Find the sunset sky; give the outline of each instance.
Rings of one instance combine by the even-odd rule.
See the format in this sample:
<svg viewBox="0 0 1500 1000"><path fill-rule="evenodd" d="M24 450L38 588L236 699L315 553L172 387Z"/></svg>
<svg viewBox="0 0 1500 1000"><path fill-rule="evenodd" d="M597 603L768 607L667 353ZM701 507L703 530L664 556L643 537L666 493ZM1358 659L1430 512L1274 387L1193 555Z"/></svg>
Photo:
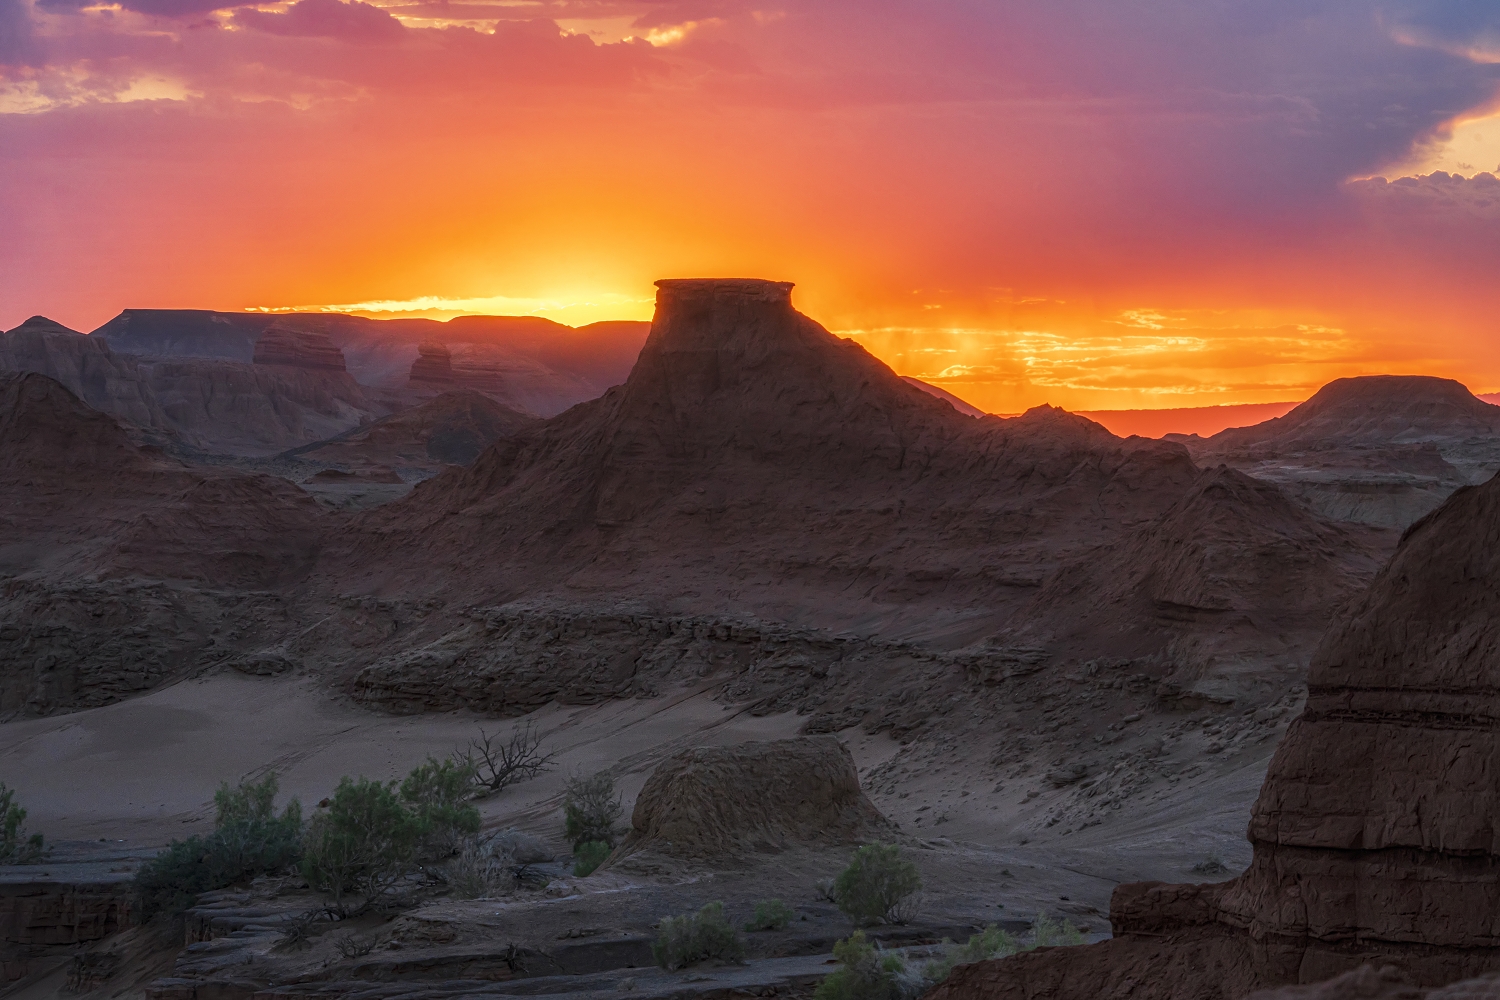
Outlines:
<svg viewBox="0 0 1500 1000"><path fill-rule="evenodd" d="M125 307L340 308L384 316L535 312L571 323L649 316L656 277L746 274L795 281L798 308L893 364L990 410L1012 412L1043 401L1081 410L1297 400L1337 376L1390 371L1455 376L1480 393L1500 389L1500 138L1500 4L1490 0L926 0L922 2L729 0L299 0L215 8L221 0L0 0L0 328L39 313L88 331Z"/></svg>

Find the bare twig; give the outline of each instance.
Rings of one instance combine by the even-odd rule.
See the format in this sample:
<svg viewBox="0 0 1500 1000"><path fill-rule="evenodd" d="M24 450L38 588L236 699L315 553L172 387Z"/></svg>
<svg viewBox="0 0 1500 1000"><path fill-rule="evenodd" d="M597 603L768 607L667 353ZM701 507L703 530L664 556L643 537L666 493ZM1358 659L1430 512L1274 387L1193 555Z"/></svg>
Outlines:
<svg viewBox="0 0 1500 1000"><path fill-rule="evenodd" d="M471 741L467 749L455 751L454 758L470 768L478 795L494 794L511 785L534 778L540 773L548 769L556 756L556 752L543 752L541 748L543 736L529 721L524 727L514 732L509 739L502 739L499 734L492 736L481 729L479 739Z"/></svg>

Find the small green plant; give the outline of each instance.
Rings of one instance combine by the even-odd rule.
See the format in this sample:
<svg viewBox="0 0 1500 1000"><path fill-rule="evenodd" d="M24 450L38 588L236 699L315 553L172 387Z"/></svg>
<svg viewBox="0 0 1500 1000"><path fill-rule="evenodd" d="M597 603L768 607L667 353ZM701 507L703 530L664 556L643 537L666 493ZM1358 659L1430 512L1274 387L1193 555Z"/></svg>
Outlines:
<svg viewBox="0 0 1500 1000"><path fill-rule="evenodd" d="M1039 912L1033 923L1031 948L1067 946L1083 945L1086 939L1082 932L1064 919L1055 921L1044 912Z"/></svg>
<svg viewBox="0 0 1500 1000"><path fill-rule="evenodd" d="M413 770L400 786L400 798L412 813L417 827L417 854L423 860L436 860L453 855L463 840L476 834L480 827L480 816L477 807L467 801L472 792L473 772L469 764L449 759L440 761L430 757L427 761Z"/></svg>
<svg viewBox="0 0 1500 1000"><path fill-rule="evenodd" d="M834 881L833 894L837 906L858 924L871 924L882 921L901 922L906 916L901 905L921 890L921 878L914 864L902 857L899 846L876 843L859 847L851 863Z"/></svg>
<svg viewBox="0 0 1500 1000"><path fill-rule="evenodd" d="M795 911L780 899L772 899L756 903L752 916L745 926L747 931L784 930L795 916Z"/></svg>
<svg viewBox="0 0 1500 1000"><path fill-rule="evenodd" d="M215 794L216 830L207 836L197 835L173 843L139 869L133 884L142 921L159 915L176 916L193 904L199 894L292 868L298 862L303 825L300 803L293 798L278 817L273 808L278 786L276 774L267 775L261 782L243 782L235 788L223 783Z"/></svg>
<svg viewBox="0 0 1500 1000"><path fill-rule="evenodd" d="M601 772L590 778L572 777L566 782L564 807L566 835L576 850L587 842L603 842L613 849L617 844L619 832L618 822L623 813L623 808L612 779L607 772Z"/></svg>
<svg viewBox="0 0 1500 1000"><path fill-rule="evenodd" d="M347 896L360 896L367 902L377 898L409 873L425 830L416 814L404 806L393 782L385 783L361 778L357 780L345 777L340 781L325 811L321 809L310 822L303 844L302 873L313 888L331 899L336 907L342 905Z"/></svg>
<svg viewBox="0 0 1500 1000"><path fill-rule="evenodd" d="M842 966L826 977L814 992L814 1000L910 1000L922 992L925 985L921 980L910 975L902 958L896 954L882 952L868 940L862 930L834 944L833 955Z"/></svg>
<svg viewBox="0 0 1500 1000"><path fill-rule="evenodd" d="M26 835L24 825L27 813L15 800L15 792L0 781L0 864L26 864L40 859L46 853L42 834Z"/></svg>
<svg viewBox="0 0 1500 1000"><path fill-rule="evenodd" d="M609 856L612 850L609 844L602 841L588 841L575 848L573 874L578 877L585 877L594 872Z"/></svg>
<svg viewBox="0 0 1500 1000"><path fill-rule="evenodd" d="M971 935L966 943L961 944L944 940L944 952L940 957L927 962L922 973L927 981L934 984L944 981L956 966L1005 957L1016 953L1022 948L1014 938L996 925L990 924L982 933Z"/></svg>
<svg viewBox="0 0 1500 1000"><path fill-rule="evenodd" d="M704 961L738 962L742 960L745 952L744 943L725 917L722 902L711 902L694 914L665 918L658 923L657 936L652 948L654 958L662 968L671 971Z"/></svg>

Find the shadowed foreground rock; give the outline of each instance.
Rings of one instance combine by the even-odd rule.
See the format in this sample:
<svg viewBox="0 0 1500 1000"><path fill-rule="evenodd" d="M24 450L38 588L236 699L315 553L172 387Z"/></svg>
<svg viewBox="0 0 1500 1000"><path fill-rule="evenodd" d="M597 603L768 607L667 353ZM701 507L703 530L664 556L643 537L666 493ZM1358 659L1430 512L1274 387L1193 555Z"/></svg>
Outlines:
<svg viewBox="0 0 1500 1000"><path fill-rule="evenodd" d="M1461 490L1407 533L1394 557L1363 598L1326 632L1311 665L1307 707L1276 752L1248 827L1255 857L1246 873L1227 883L1197 886L1150 883L1119 886L1111 903L1112 940L1085 948L1049 950L962 968L931 996L933 1000L1034 998L1237 998L1260 988L1320 982L1370 962L1395 965L1416 987L1433 987L1500 969L1500 773L1494 766L1500 743L1500 480Z"/></svg>
<svg viewBox="0 0 1500 1000"><path fill-rule="evenodd" d="M664 761L651 775L637 799L632 816L632 831L619 851L621 856L645 849L681 857L727 855L780 850L791 846L834 845L895 833L894 828L861 790L857 771L849 751L835 737L825 736L685 750Z"/></svg>

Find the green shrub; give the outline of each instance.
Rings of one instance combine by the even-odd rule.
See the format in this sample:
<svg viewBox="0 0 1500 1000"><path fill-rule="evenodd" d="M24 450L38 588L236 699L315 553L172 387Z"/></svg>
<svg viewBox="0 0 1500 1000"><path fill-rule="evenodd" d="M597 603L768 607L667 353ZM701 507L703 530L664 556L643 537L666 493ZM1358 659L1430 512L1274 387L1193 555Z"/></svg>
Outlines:
<svg viewBox="0 0 1500 1000"><path fill-rule="evenodd" d="M1073 926L1065 919L1055 921L1044 912L1039 912L1033 924L1031 948L1080 945L1086 941L1082 932Z"/></svg>
<svg viewBox="0 0 1500 1000"><path fill-rule="evenodd" d="M795 911L779 898L758 902L755 906L753 914L745 929L751 931L784 930L795 916Z"/></svg>
<svg viewBox="0 0 1500 1000"><path fill-rule="evenodd" d="M881 952L867 940L863 931L857 931L851 937L835 944L833 952L835 960L842 966L825 978L814 993L814 1000L909 1000L923 993L924 982L908 974L904 961L899 955Z"/></svg>
<svg viewBox="0 0 1500 1000"><path fill-rule="evenodd" d="M477 834L481 822L478 808L466 801L472 793L473 771L469 764L451 759L440 761L430 757L427 761L413 770L400 786L400 797L412 813L418 828L417 853L422 860L436 860L454 855L463 839Z"/></svg>
<svg viewBox="0 0 1500 1000"><path fill-rule="evenodd" d="M928 982L934 984L944 981L956 966L1005 957L1020 951L1019 943L1010 935L992 923L980 934L971 935L966 943L960 944L944 940L944 955L927 963L924 969L924 976Z"/></svg>
<svg viewBox="0 0 1500 1000"><path fill-rule="evenodd" d="M590 778L574 777L567 781L565 789L565 834L576 849L587 842L603 842L613 849L617 844L619 830L617 824L623 813L623 807L614 787L613 779L604 771Z"/></svg>
<svg viewBox="0 0 1500 1000"><path fill-rule="evenodd" d="M589 841L578 846L574 853L575 860L573 870L574 875L580 877L588 876L598 868L609 856L612 850L609 844L601 841Z"/></svg>
<svg viewBox="0 0 1500 1000"><path fill-rule="evenodd" d="M27 836L23 825L28 813L15 802L15 792L0 781L0 864L23 864L39 860L45 852L43 837L40 833Z"/></svg>
<svg viewBox="0 0 1500 1000"><path fill-rule="evenodd" d="M724 916L722 902L711 902L694 914L665 918L658 924L657 937L653 945L653 956L660 967L670 971L710 959L726 962L738 962L743 959L745 951L743 942Z"/></svg>
<svg viewBox="0 0 1500 1000"><path fill-rule="evenodd" d="M920 876L914 864L904 859L898 846L875 843L857 849L851 864L834 880L833 894L837 906L858 924L869 924L881 921L896 922L902 904L917 893L921 887Z"/></svg>
<svg viewBox="0 0 1500 1000"><path fill-rule="evenodd" d="M133 883L142 921L161 914L175 916L192 905L199 894L241 883L255 877L287 870L298 863L303 824L300 803L292 799L278 818L274 811L274 800L278 790L277 775L271 774L258 783L243 783L234 789L224 782L215 794L217 829L211 834L172 842L168 848L140 867Z"/></svg>
<svg viewBox="0 0 1500 1000"><path fill-rule="evenodd" d="M396 792L396 782L383 783L362 778L355 780L346 776L340 781L325 811L321 810L310 821L303 843L302 873L312 887L341 906L346 896L355 895L369 902L410 873L425 831L417 814L405 807Z"/></svg>

